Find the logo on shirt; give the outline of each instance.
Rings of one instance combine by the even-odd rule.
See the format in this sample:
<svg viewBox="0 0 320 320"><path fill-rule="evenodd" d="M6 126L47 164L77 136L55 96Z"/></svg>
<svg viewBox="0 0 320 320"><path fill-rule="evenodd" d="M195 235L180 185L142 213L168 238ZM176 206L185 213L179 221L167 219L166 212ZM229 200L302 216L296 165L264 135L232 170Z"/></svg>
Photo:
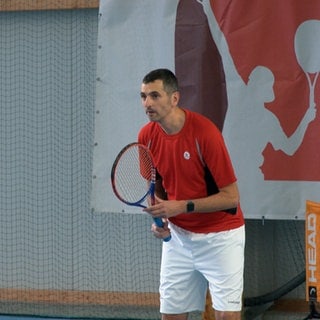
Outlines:
<svg viewBox="0 0 320 320"><path fill-rule="evenodd" d="M188 160L190 159L190 153L187 151L185 151L183 156L184 156L185 159Z"/></svg>

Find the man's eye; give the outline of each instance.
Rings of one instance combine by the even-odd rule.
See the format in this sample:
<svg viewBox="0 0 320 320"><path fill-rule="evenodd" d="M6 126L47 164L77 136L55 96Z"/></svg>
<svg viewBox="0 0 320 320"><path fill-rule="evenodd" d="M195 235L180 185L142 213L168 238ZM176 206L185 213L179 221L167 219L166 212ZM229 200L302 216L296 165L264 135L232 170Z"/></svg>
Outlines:
<svg viewBox="0 0 320 320"><path fill-rule="evenodd" d="M159 96L159 94L157 93L151 93L150 95L152 99L157 99Z"/></svg>

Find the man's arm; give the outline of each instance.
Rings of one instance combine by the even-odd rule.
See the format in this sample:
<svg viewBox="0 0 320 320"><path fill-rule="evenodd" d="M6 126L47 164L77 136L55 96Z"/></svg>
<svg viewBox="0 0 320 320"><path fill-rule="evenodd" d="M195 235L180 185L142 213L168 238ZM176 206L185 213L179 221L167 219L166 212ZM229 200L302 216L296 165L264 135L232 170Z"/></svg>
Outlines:
<svg viewBox="0 0 320 320"><path fill-rule="evenodd" d="M236 182L220 189L218 193L202 198L194 199L174 200L163 200L158 199L159 201L157 204L144 209L144 211L149 213L154 217L164 217L168 218L176 216L182 213L186 213L187 209L187 205L188 201L192 200L194 204L194 211L197 212L203 213L221 211L225 211L229 209L233 209L237 207L239 202L239 196L238 187Z"/></svg>

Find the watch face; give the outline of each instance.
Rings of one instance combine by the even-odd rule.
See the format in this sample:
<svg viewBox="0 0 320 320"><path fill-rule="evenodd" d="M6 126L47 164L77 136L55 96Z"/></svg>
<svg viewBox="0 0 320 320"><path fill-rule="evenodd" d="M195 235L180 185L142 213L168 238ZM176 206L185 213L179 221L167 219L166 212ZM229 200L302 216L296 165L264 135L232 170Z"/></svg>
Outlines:
<svg viewBox="0 0 320 320"><path fill-rule="evenodd" d="M191 201L190 200L187 204L187 212L193 212L194 210L194 203Z"/></svg>

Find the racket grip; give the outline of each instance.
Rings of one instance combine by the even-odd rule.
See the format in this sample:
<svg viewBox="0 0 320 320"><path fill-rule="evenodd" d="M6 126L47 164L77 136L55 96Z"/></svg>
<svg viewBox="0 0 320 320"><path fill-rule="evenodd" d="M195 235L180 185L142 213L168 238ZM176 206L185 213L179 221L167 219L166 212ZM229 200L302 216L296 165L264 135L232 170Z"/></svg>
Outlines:
<svg viewBox="0 0 320 320"><path fill-rule="evenodd" d="M154 221L157 226L161 228L165 225L164 224L161 218L153 218ZM169 235L169 236L163 239L163 241L167 242L170 241L171 237L171 235Z"/></svg>

